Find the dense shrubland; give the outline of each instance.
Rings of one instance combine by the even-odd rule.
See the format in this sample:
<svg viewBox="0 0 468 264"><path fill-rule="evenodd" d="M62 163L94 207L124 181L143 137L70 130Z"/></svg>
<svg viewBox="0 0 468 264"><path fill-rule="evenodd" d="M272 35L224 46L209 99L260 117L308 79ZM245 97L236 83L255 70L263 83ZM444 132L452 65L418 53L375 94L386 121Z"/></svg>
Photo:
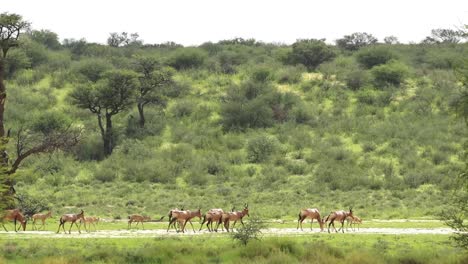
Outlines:
<svg viewBox="0 0 468 264"><path fill-rule="evenodd" d="M453 69L462 66L468 55L467 43L377 44L371 35L357 33L346 36L333 47L320 40L300 40L290 46L238 39L203 44L198 47L183 47L174 43L155 45L134 44L114 47L70 39L60 44L52 31L33 31L22 36L20 46L12 51L6 59L7 85L9 93L5 120L13 135L24 129L47 133L55 124L70 122L84 130L79 144L67 151L34 156L24 161L16 177L18 192L41 200L56 211L64 211L65 206L81 207L91 212L112 217L125 217L127 213L141 211L158 215L175 206L194 207L228 207L249 201L252 212L267 217L294 217L299 207L314 206L327 211L353 205L360 216L385 218L435 216L445 205L448 192L456 187L455 177L464 170L463 148L466 132L465 124L453 113L451 104L461 88ZM9 146L9 153L16 153L13 136Z"/></svg>

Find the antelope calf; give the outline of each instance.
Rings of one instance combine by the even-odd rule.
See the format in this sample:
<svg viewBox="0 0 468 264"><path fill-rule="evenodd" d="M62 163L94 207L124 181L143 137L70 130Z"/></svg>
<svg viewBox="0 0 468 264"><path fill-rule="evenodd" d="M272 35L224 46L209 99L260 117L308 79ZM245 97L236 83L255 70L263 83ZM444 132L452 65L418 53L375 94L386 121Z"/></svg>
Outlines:
<svg viewBox="0 0 468 264"><path fill-rule="evenodd" d="M26 228L27 219L24 216L20 211L19 209L13 209L11 210L5 210L1 216L0 215L1 219L0 222L6 232L8 232L4 224L5 221L13 221L14 223L14 228L16 233L22 226L24 232ZM16 225L17 221L19 221L20 225L17 230Z"/></svg>
<svg viewBox="0 0 468 264"><path fill-rule="evenodd" d="M128 225L128 229L130 229L133 222L135 222L137 223L135 227L137 227L140 222L143 230L144 228L143 222L145 221L149 221L152 219L148 216L144 216L137 214L133 214L128 217L129 218Z"/></svg>
<svg viewBox="0 0 468 264"><path fill-rule="evenodd" d="M91 223L94 226L95 230L96 231L97 231L96 224L98 224L100 219L99 217L85 217L82 219L80 219L80 227L82 223L83 225L84 223L85 230L88 232L90 232L91 228ZM88 230L86 226L88 224Z"/></svg>
<svg viewBox="0 0 468 264"><path fill-rule="evenodd" d="M242 220L245 215L249 216L249 213L248 204L246 204L245 203L244 208L242 211L238 211L226 213L222 215L222 221L227 232L229 232L229 226L231 221L234 221L231 231L233 231L233 229L238 220L239 220L244 227L244 224Z"/></svg>
<svg viewBox="0 0 468 264"><path fill-rule="evenodd" d="M42 222L42 228L45 229L45 223L46 219L52 216L52 212L50 211L49 210L47 214L37 213L32 216L33 222L33 230L38 230L36 226L36 221L41 220Z"/></svg>
<svg viewBox="0 0 468 264"><path fill-rule="evenodd" d="M328 225L328 231L330 234L330 227L332 224L334 229L337 233L339 231L337 230L336 229L334 223L335 220L340 222L341 224L341 226L340 231L341 229L344 234L344 221L345 221L347 217L351 216L352 218L353 214L352 207L351 209L350 207L349 212L343 211L339 211L331 212L327 217L325 221L326 222L330 221L330 223Z"/></svg>
<svg viewBox="0 0 468 264"><path fill-rule="evenodd" d="M71 234L71 229L74 223L76 227L77 226L79 233L81 233L80 228L76 222L79 218L80 219L84 220L84 212L82 209L81 212L78 214L65 214L61 216L60 221L60 222L57 233L59 233L61 225L62 227L64 232L66 233L64 226L65 223L67 222L71 222L71 224L69 230L69 234Z"/></svg>
<svg viewBox="0 0 468 264"><path fill-rule="evenodd" d="M301 229L303 232L302 224L305 219L310 218L311 220L311 229L312 231L312 226L314 219L316 219L320 226L321 231L324 231L324 222L320 215L320 213L318 209L314 208L311 208L307 209L302 209L299 214L298 223L297 229L299 229L299 225Z"/></svg>
<svg viewBox="0 0 468 264"><path fill-rule="evenodd" d="M351 226L352 231L355 231L355 227L357 223L358 226L358 231L361 223L362 225L362 219L357 216L350 216L346 218L347 222L347 229L348 231L348 227Z"/></svg>

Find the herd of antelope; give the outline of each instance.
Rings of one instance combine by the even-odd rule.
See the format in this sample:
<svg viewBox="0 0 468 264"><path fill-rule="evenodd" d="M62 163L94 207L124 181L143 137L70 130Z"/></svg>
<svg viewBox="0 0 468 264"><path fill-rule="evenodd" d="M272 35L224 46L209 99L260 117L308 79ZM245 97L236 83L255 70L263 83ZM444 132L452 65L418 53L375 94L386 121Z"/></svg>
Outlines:
<svg viewBox="0 0 468 264"><path fill-rule="evenodd" d="M168 215L169 219L169 224L166 231L169 232L171 226L178 232L185 233L186 224L189 222L194 232L196 232L191 220L197 216L202 223L199 229L200 232L205 224L209 232L218 232L219 225L223 231L232 232L238 220L244 226L243 218L249 215L249 211L248 204L244 204L243 211L237 211L233 208L227 212L219 208L209 210L202 216L201 209L193 210L185 210L176 208L169 211ZM299 212L297 228L303 230L302 224L305 219L310 218L311 222L311 231L314 220L318 221L321 231L324 231L324 226L328 225L328 233L332 226L335 232L339 232L341 230L344 234L344 223L347 222L347 231L349 227L354 231L357 224L359 231L359 226L362 222L361 218L353 214L352 207L347 211L340 210L332 212L326 217L322 218L317 208L311 208L307 209L303 209ZM61 227L66 234L65 223L70 222L69 233L71 233L71 229L74 224L78 228L78 232L81 233L81 225L83 224L87 232L91 232L91 224L97 232L96 224L101 220L97 217L85 217L83 209L79 214L63 214L60 218L57 233L59 233ZM27 218L21 213L19 209L4 210L3 215L0 215L0 223L7 232L4 221L14 221L15 232L19 231L22 226L24 232L26 229ZM36 221L41 221L41 228L45 230L46 219L52 217L52 211L45 214L35 214L31 217L33 222L32 224L33 230L39 230L36 225ZM144 229L143 222L151 221L150 217L137 214L133 214L128 217L128 229L131 228L132 223L141 224ZM338 231L335 227L335 221L342 224ZM164 216L155 221L158 222L162 221ZM16 227L18 221L21 226ZM232 221L232 227L229 226ZM213 229L213 223L216 225Z"/></svg>

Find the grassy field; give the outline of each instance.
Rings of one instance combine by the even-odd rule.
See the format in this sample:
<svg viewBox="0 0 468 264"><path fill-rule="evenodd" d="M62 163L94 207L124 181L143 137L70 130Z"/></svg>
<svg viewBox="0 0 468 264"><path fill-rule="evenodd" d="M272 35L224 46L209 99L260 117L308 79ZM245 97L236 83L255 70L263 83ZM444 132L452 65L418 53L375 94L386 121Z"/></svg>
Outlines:
<svg viewBox="0 0 468 264"><path fill-rule="evenodd" d="M329 235L322 234L318 235L295 237L266 237L259 241L250 242L247 246L243 246L227 237L209 237L135 238L76 239L72 238L56 239L50 238L42 239L38 238L30 239L5 239L0 236L0 263L239 263L243 262L268 263L330 263L336 261L350 263L466 263L468 259L467 253L453 247L446 235L375 235L341 234Z"/></svg>

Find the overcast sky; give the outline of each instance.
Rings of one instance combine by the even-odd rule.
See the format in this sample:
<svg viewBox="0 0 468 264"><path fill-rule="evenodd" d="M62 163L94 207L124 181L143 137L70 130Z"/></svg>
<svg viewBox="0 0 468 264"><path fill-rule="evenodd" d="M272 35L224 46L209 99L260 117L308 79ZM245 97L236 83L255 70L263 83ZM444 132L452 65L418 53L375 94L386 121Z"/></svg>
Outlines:
<svg viewBox="0 0 468 264"><path fill-rule="evenodd" d="M235 0L230 1L218 0L169 0L163 1L125 0L77 0L73 1L59 0L1 0L0 12L16 13L22 15L24 19L31 22L33 29L48 29L58 34L61 41L65 38L85 39L90 42L105 43L110 32L137 32L145 44L173 41L186 45L197 45L209 41L215 42L224 39L231 39L235 37L252 38L263 41L289 44L300 38L326 38L328 43L354 32L368 32L382 40L385 36L394 35L402 42L419 42L430 34L430 30L436 28L454 28L468 23L468 1L456 0L435 1L431 0L394 0L390 1L368 0Z"/></svg>

